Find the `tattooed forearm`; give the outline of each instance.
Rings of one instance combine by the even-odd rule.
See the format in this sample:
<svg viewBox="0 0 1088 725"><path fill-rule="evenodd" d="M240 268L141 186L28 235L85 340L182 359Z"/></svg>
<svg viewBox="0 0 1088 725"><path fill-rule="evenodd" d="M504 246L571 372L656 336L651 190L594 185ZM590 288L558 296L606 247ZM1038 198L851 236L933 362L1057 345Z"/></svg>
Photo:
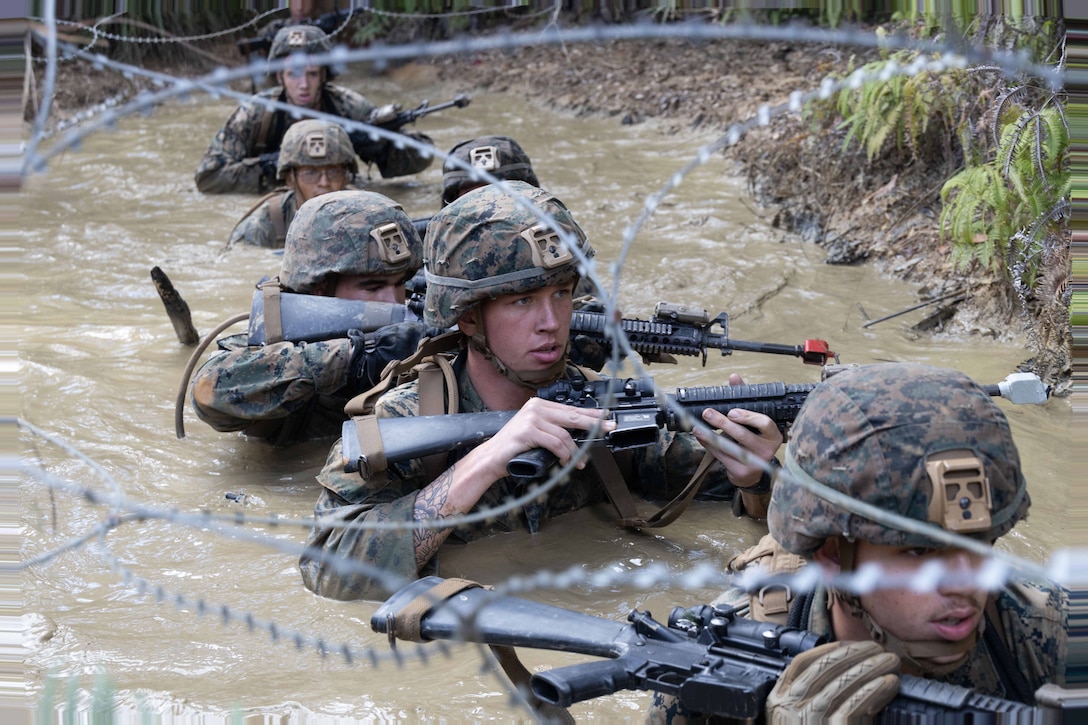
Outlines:
<svg viewBox="0 0 1088 725"><path fill-rule="evenodd" d="M447 501L453 478L454 467L451 467L418 493L413 514L414 521L436 521L446 517L442 513ZM414 529L413 538L417 570L423 567L435 554L450 532L449 528L433 529Z"/></svg>

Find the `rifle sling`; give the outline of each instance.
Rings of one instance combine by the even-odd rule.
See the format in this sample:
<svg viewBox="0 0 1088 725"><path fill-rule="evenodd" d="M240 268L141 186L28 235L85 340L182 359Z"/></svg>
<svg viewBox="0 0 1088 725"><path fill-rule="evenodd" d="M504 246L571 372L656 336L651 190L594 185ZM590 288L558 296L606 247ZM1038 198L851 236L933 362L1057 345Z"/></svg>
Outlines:
<svg viewBox="0 0 1088 725"><path fill-rule="evenodd" d="M423 618L434 606L467 589L485 587L477 582L458 578L445 579L416 597L397 612L388 628L391 642L396 638L414 642L424 642L420 629ZM530 684L531 674L518 658L514 647L500 645L489 645L497 660L510 680L519 690L533 709L546 723L575 723L574 719L566 709L541 702L532 692Z"/></svg>
<svg viewBox="0 0 1088 725"><path fill-rule="evenodd" d="M421 365L418 370L419 390L419 412L421 416L448 414L455 414L459 412L459 396L448 393L458 389L457 383L451 362L447 358L440 356L431 357L434 365ZM421 458L427 475L427 479L433 481L448 468L447 462L449 457L448 452L441 452Z"/></svg>
<svg viewBox="0 0 1088 725"><path fill-rule="evenodd" d="M265 336L265 345L284 341L280 305L280 295L281 289L278 276L259 284L263 297L263 308Z"/></svg>

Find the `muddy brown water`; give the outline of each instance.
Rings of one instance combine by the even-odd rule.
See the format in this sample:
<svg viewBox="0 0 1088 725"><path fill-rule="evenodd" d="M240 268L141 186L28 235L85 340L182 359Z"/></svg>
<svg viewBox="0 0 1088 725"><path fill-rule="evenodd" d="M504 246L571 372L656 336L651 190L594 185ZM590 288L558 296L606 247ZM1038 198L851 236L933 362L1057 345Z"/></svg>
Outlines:
<svg viewBox="0 0 1088 725"><path fill-rule="evenodd" d="M25 184L21 214L26 255L20 375L21 417L75 446L104 469L127 500L160 512L309 516L328 441L275 452L236 435L215 433L186 412L186 439L174 434L174 396L191 349L179 345L149 278L150 267L162 266L190 305L201 334L234 313L247 310L255 280L278 271L278 257L261 249L222 250L231 228L252 198L200 195L191 172L233 103L201 100L168 104L147 117L126 118L111 132L95 133ZM255 541L203 526L148 519L128 522L25 572L23 583L28 640L26 677L36 698L47 676L73 677L89 688L96 673L106 673L122 709L217 722L240 712L250 722L294 722L310 713L336 719L524 719L501 680L481 668L481 653L466 645L422 664L351 664L220 620L172 599L177 593L331 642L386 651L386 641L367 626L375 603L339 603L316 598L301 586L294 556L267 544L296 545L305 538L303 528L262 524L243 528ZM730 312L732 337L795 344L810 336L827 339L845 362L915 361L961 369L981 382L997 382L1029 355L1024 340L916 336L908 332L919 312L863 330L861 307L873 319L915 304L914 287L880 276L871 266L827 267L822 250L772 228L726 162L716 157L689 176L641 231L620 273L620 305L626 315L647 317L659 299ZM445 150L464 138L487 133L511 134L528 150L543 184L567 203L598 249L598 270L609 281L624 230L639 214L646 196L658 190L712 135L664 136L651 124L623 126L617 118L569 118L514 97L476 93L469 108L433 116L418 124ZM734 518L722 505L697 503L673 526L645 536L616 529L602 512L584 511L550 523L536 536L517 534L478 542L445 555L442 573L498 582L520 573L584 566L634 573L659 563L679 572L700 563L720 564L760 536L762 525ZM1068 403L1058 399L1036 408L1004 404L1020 446L1034 504L1031 516L1003 542L1012 552L1039 563L1064 545L1068 473ZM27 479L22 486L26 557L41 555L93 530L107 512ZM617 620L636 606L663 618L673 605L706 602L715 591L627 584L600 589L583 586L533 592L533 598ZM704 368L695 358L650 369L662 386L721 383L734 370L750 381L817 381L819 371L792 358L739 352L726 359L712 352ZM439 206L440 164L415 178L370 184L421 217ZM74 483L110 491L100 475L49 444L23 434L24 451ZM648 699L646 693L626 692L574 706L579 719L639 719ZM460 89L416 87L406 92L387 81L346 77L375 101L443 99ZM165 603L127 584L109 559L168 592ZM580 660L568 654L525 652L531 670ZM225 494L245 494L241 504Z"/></svg>

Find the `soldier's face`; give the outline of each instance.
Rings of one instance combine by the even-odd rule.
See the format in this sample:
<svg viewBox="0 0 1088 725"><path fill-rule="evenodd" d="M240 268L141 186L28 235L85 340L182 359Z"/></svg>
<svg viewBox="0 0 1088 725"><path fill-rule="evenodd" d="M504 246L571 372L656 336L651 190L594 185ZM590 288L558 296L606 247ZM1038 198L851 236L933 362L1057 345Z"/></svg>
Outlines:
<svg viewBox="0 0 1088 725"><path fill-rule="evenodd" d="M324 70L318 66L308 66L303 69L289 68L278 73L279 82L283 86L287 101L294 105L310 108L317 108L320 96L320 90L323 82Z"/></svg>
<svg viewBox="0 0 1088 725"><path fill-rule="evenodd" d="M343 166L324 166L318 167L308 166L290 170L287 175L287 183L294 189L300 205L317 196L335 191L341 191L346 187L349 177L349 171Z"/></svg>
<svg viewBox="0 0 1088 725"><path fill-rule="evenodd" d="M408 278L404 273L385 275L359 275L345 274L339 275L333 294L337 298L365 301L397 303L404 304L406 297L405 284Z"/></svg>
<svg viewBox="0 0 1088 725"><path fill-rule="evenodd" d="M945 548L936 549L888 546L859 541L856 545L856 567L871 563L878 564L886 575L914 575L925 565L939 565L949 574L936 591L929 592L895 589L884 589L860 596L862 606L877 624L906 642L930 640L960 641L972 635L983 615L988 593L974 584L982 560L979 556L961 549ZM962 654L931 658L935 664L954 663ZM951 576L961 581L946 581Z"/></svg>
<svg viewBox="0 0 1088 725"><path fill-rule="evenodd" d="M504 295L480 304L475 321L469 324L474 332L476 324L482 324L490 348L494 355L508 367L516 371L538 371L547 369L566 353L573 303L573 282L546 287L516 295Z"/></svg>

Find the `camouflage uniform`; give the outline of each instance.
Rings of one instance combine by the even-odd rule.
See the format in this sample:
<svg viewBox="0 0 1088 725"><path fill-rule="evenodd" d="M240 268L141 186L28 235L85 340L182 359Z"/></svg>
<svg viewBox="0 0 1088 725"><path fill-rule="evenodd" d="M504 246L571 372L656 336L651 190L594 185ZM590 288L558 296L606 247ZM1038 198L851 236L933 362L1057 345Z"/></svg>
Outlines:
<svg viewBox="0 0 1088 725"><path fill-rule="evenodd" d="M787 450L787 470L801 481L810 480L890 512L933 524L990 543L1026 516L1030 501L1006 417L988 395L960 372L910 364L865 365L831 377L810 394L793 427ZM1043 683L1064 684L1067 643L1068 591L1053 583L1014 579L993 596L987 614L995 613L958 668L942 672L927 672L926 677L1009 699L1026 701ZM947 544L865 518L786 478L775 485L767 519L777 552L760 560L745 551L734 571L753 565L781 573L773 557L795 555L810 557L829 537L841 536L840 542L860 540L891 546L945 548ZM964 487L951 497L950 513L929 510L936 485L926 464L952 452L970 454L973 465L981 464L991 499L985 513L974 506ZM776 619L834 639L829 611L830 590L822 587L791 602L788 618ZM655 696L652 721L682 722L688 719L671 698ZM758 604L763 599L731 589L718 602L751 606L751 617L770 620ZM1022 674L1027 694L1011 691L1015 679L999 675L1001 664ZM858 616L867 618L856 595L834 592ZM887 632L885 646L900 655L902 645ZM843 554L843 572L852 571L852 554ZM963 468L961 481L977 469ZM769 552L767 536L757 547Z"/></svg>
<svg viewBox="0 0 1088 725"><path fill-rule="evenodd" d="M287 235L278 233L278 228L288 228L297 211L297 204L295 192L289 189L265 198L258 206L238 222L231 234L228 247L238 244L245 244L282 250ZM282 212L282 224L274 223L272 217L274 204Z"/></svg>
<svg viewBox="0 0 1088 725"><path fill-rule="evenodd" d="M276 186L272 172L262 172L261 155L279 150L286 130L296 121L285 110L273 110L253 99L239 106L212 140L195 174L197 190L206 193L267 193ZM371 143L360 155L364 162L377 165L383 177L390 178L419 172L428 167L432 159L409 147L398 149L392 143ZM326 82L322 87L316 111L365 123L376 107L356 91ZM322 31L314 26L292 26L279 30L269 55L270 59L285 57L296 50L317 53L332 47ZM283 87L277 86L257 93L255 98L288 103ZM292 36L292 30L305 42L296 48L287 45L285 38ZM431 139L424 134L405 134L422 143L431 144ZM266 125L266 113L274 114ZM262 125L266 129L262 143ZM327 79L332 72L326 69Z"/></svg>
<svg viewBox="0 0 1088 725"><path fill-rule="evenodd" d="M387 485L374 485L357 473L344 473L341 441L336 442L318 479L322 486L314 517L330 516L338 523L412 522L417 492L431 483L419 459L390 465ZM313 528L306 545L321 549L327 554L360 561L407 579L438 573L439 554L421 572L417 570L411 529L347 529L325 524ZM616 456L633 491L651 500L669 500L683 488L703 458L704 451L691 434L662 432L656 445L635 450L629 460ZM550 491L545 501L531 503L521 510L505 513L491 519L455 527L446 542L466 542L504 532L525 529L536 534L544 521L580 508L606 501L603 485L593 466L571 472L569 479ZM305 586L321 596L343 600L381 600L391 593L378 581L339 570L323 561L303 556L300 566ZM419 404L416 380L394 389L380 398L374 412L380 417L418 416ZM472 511L496 507L523 491L516 479L504 478L490 487ZM731 499L734 491L723 468L715 463L701 488L700 499ZM459 375L459 410L464 413L487 411L465 374ZM446 461L451 466L469 452L470 446L452 451ZM578 369L570 366L562 379L581 379Z"/></svg>
<svg viewBox="0 0 1088 725"><path fill-rule="evenodd" d="M459 198L441 211L428 229L425 255L428 286L424 314L427 326L446 330L483 299L567 283L578 277L572 254L531 214L494 186L486 186ZM340 443L335 444L318 479L322 486L307 549L322 552L322 556L303 555L300 567L305 585L319 595L339 599L381 599L391 593L381 580L335 566L336 560L356 561L404 579L418 576L412 530L344 528L343 524L389 522L412 523L418 493L434 480L419 459L388 466L388 483L370 473L345 473ZM661 432L656 444L632 451L629 458L617 458L626 479L638 493L653 499L669 499L683 488L705 455L692 434ZM455 541L465 542L496 533L524 528L536 533L544 520L605 500L602 481L591 465L549 492L546 500L483 522L458 525L449 536ZM464 346L472 346L506 376L531 390L558 379L578 379L582 375L562 359L547 371L512 372L493 356L481 331L470 338L460 338ZM593 249L561 201L522 181L512 181L512 189L552 216L558 225L579 242L584 254L591 257ZM413 380L379 397L374 413L378 418L419 416L419 384ZM453 364L460 413L486 410L465 369L468 352L463 349ZM732 498L733 490L724 468L715 461L700 491L707 497ZM474 510L497 507L517 491L514 479L502 478L482 495ZM469 453L467 445L448 454L447 467ZM438 570L437 556L425 568L428 573Z"/></svg>
<svg viewBox="0 0 1088 725"><path fill-rule="evenodd" d="M346 417L342 409L349 398L372 386L386 362L412 353L424 329L417 323L402 323L350 338L313 342L278 342L249 347L245 335L231 336L219 342L222 352L206 361L194 376L189 396L197 416L219 431L240 431L281 447L303 440L337 436ZM286 289L303 294L314 294L331 274L385 274L402 271L408 276L421 265L421 244L407 216L395 202L379 194L362 191L340 191L316 197L302 206L288 234L280 280ZM393 261L385 261L375 250L377 243L370 240L370 231L394 222L406 246Z"/></svg>

